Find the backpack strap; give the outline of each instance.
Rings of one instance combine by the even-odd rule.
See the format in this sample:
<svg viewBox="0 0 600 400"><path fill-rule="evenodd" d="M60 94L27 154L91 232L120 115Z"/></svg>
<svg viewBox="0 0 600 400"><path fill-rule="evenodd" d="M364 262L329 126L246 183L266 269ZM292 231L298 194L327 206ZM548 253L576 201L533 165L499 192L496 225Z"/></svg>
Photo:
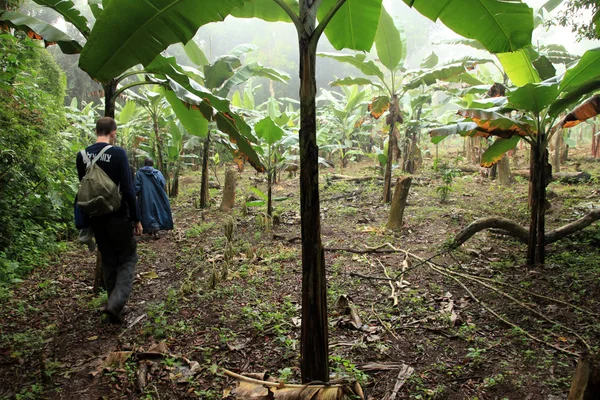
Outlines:
<svg viewBox="0 0 600 400"><path fill-rule="evenodd" d="M103 148L102 149L93 159L94 160L90 160L85 150L81 150L81 153L84 161L86 165L86 169L92 168L90 167L95 164L107 150L113 147L112 145L108 145Z"/></svg>

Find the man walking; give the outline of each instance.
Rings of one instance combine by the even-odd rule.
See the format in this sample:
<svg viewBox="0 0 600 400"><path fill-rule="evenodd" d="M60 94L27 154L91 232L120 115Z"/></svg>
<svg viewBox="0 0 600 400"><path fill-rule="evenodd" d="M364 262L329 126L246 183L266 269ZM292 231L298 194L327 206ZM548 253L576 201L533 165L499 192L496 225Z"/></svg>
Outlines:
<svg viewBox="0 0 600 400"><path fill-rule="evenodd" d="M117 186L121 196L120 207L114 209L114 211L91 217L90 222L101 257L104 281L109 296L105 311L111 323L123 323L122 311L131 293L135 267L138 259L134 234L140 235L142 230L137 214L135 197L127 155L124 149L111 145L115 140L117 127L115 120L107 116L98 120L96 126L97 141L77 155L76 163L80 182L95 163Z"/></svg>
<svg viewBox="0 0 600 400"><path fill-rule="evenodd" d="M144 162L144 167L140 168L137 173L135 179L135 193L138 197L138 205L143 232L153 235L154 239L158 239L158 230L169 230L173 229L173 223L169 200L165 190L166 182L161 172L153 167L154 164L152 158L146 158Z"/></svg>

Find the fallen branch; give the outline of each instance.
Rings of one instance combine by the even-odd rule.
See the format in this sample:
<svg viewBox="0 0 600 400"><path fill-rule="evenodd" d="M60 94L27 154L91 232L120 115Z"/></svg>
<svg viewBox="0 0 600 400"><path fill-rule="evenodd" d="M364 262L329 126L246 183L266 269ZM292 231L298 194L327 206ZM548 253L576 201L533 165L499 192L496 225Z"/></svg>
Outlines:
<svg viewBox="0 0 600 400"><path fill-rule="evenodd" d="M476 220L470 224L455 236L452 248L459 247L477 233L486 229L499 229L508 235L515 237L521 242L527 244L529 236L529 231L513 221L503 218L491 217ZM545 238L545 244L551 244L583 229L600 219L600 208L590 212L583 217L569 224L546 233Z"/></svg>
<svg viewBox="0 0 600 400"><path fill-rule="evenodd" d="M407 380L414 372L414 368L407 365L404 365L399 372L394 388L391 395L389 396L389 400L395 400L398 393Z"/></svg>
<svg viewBox="0 0 600 400"><path fill-rule="evenodd" d="M368 248L364 250L361 250L349 248L324 248L324 251L333 252L346 252L358 254L374 254L381 253L379 254L399 253L403 251L401 250L384 250L374 249Z"/></svg>

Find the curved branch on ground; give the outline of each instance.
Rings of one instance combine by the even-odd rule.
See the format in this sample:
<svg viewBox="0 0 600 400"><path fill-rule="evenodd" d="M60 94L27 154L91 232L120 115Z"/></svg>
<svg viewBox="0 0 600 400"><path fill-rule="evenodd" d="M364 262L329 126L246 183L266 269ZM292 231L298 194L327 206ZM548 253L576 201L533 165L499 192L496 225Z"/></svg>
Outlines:
<svg viewBox="0 0 600 400"><path fill-rule="evenodd" d="M529 236L528 230L522 227L518 224L508 219L496 217L489 217L476 220L463 229L454 239L453 247L459 247L477 233L486 229L499 229L503 231L507 234L516 238L526 244Z"/></svg>
<svg viewBox="0 0 600 400"><path fill-rule="evenodd" d="M493 217L479 219L471 223L456 235L452 247L456 248L462 245L474 235L479 232L488 229L498 229L502 231L506 234L516 238L522 243L527 244L529 235L529 231L513 221L503 218ZM600 219L600 209L589 212L583 217L569 224L546 233L545 238L545 244L551 244L583 229Z"/></svg>

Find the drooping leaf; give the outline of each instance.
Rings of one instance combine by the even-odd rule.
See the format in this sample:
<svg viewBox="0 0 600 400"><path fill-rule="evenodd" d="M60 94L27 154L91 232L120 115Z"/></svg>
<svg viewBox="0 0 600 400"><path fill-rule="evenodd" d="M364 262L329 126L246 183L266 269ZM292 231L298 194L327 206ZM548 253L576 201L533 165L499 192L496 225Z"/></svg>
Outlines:
<svg viewBox="0 0 600 400"><path fill-rule="evenodd" d="M433 69L415 72L415 77L411 81L404 85L404 88L409 89L415 89L422 85L429 86L436 83L439 80L446 80L452 77L458 76L466 72L466 68L462 63L457 65L444 66Z"/></svg>
<svg viewBox="0 0 600 400"><path fill-rule="evenodd" d="M479 42L475 40L470 39L466 39L462 38L464 39L456 39L444 40L437 43L435 44L452 44L463 45L471 47L480 50L486 50L486 48Z"/></svg>
<svg viewBox="0 0 600 400"><path fill-rule="evenodd" d="M52 9L59 13L66 21L72 24L81 32L84 37L88 36L90 32L87 19L82 15L71 0L33 0L35 3Z"/></svg>
<svg viewBox="0 0 600 400"><path fill-rule="evenodd" d="M559 99L552 104L549 110L550 115L556 116L561 112L565 111L569 106L577 103L586 95L600 89L600 74L597 73L600 69L600 48L588 50L574 67L568 69L560 81L559 92Z"/></svg>
<svg viewBox="0 0 600 400"><path fill-rule="evenodd" d="M439 19L448 27L463 37L476 40L492 53L498 53L516 51L531 44L531 40L533 28L533 10L520 1L472 0L468 2L452 0L403 0L407 4L416 9L425 16L434 21Z"/></svg>
<svg viewBox="0 0 600 400"><path fill-rule="evenodd" d="M322 52L317 54L318 56L323 57L334 59L340 62L344 62L349 64L357 68L364 74L370 76L377 76L382 80L384 79L384 75L380 68L371 60L367 60L367 56L361 53L357 53L353 55L348 54L336 53L330 53Z"/></svg>
<svg viewBox="0 0 600 400"><path fill-rule="evenodd" d="M194 35L199 27L210 22L221 21L235 8L243 5L243 0L128 0L126 1L110 1L96 22L79 60L79 66L92 77L102 82L106 82L137 64L147 65L162 51L172 44L180 42L187 43Z"/></svg>
<svg viewBox="0 0 600 400"><path fill-rule="evenodd" d="M529 111L537 115L554 101L558 92L558 85L542 83L538 84L532 83L521 87L512 92L507 96L510 103L515 109Z"/></svg>
<svg viewBox="0 0 600 400"><path fill-rule="evenodd" d="M371 85L376 87L381 90L385 90L383 86L375 82L374 82L367 78L359 78L348 77L341 79L337 79L329 83L332 86L354 86L352 85L366 86Z"/></svg>
<svg viewBox="0 0 600 400"><path fill-rule="evenodd" d="M333 17L325 29L325 34L332 45L337 51L345 48L362 51L369 51L372 46L378 26L382 5L382 0L346 0ZM318 20L322 21L339 0L323 0L318 9L317 14Z"/></svg>
<svg viewBox="0 0 600 400"><path fill-rule="evenodd" d="M200 111L191 107L187 106L177 97L176 93L170 90L164 90L164 94L178 119L189 133L195 136L206 137L208 130L208 120L202 115Z"/></svg>
<svg viewBox="0 0 600 400"><path fill-rule="evenodd" d="M195 65L200 66L204 66L210 64L208 59L202 50L194 40L189 40L183 47L185 52L188 57Z"/></svg>
<svg viewBox="0 0 600 400"><path fill-rule="evenodd" d="M557 7L561 4L562 4L564 0L548 0L547 2L543 4L540 8L540 10L545 10L545 12L549 13L551 12Z"/></svg>
<svg viewBox="0 0 600 400"><path fill-rule="evenodd" d="M560 122L559 126L563 128L569 128L573 127L586 120L597 116L600 111L600 95L596 95L591 98L582 104L577 107L572 111Z"/></svg>
<svg viewBox="0 0 600 400"><path fill-rule="evenodd" d="M250 52L258 50L258 49L257 45L245 43L247 44L241 44L236 46L231 50L228 53L229 56L238 57L238 58Z"/></svg>
<svg viewBox="0 0 600 400"><path fill-rule="evenodd" d="M491 146L482 154L481 159L481 166L487 168L491 167L502 159L503 155L507 152L515 148L522 137L515 135L507 139L497 138Z"/></svg>
<svg viewBox="0 0 600 400"><path fill-rule="evenodd" d="M475 122L460 122L458 123L444 126L433 129L429 131L432 143L437 144L447 137L452 135L461 134L466 134L470 136L474 136L474 134L470 134L471 132L476 131L478 127Z"/></svg>
<svg viewBox="0 0 600 400"><path fill-rule="evenodd" d="M556 75L556 69L550 61L546 56L541 56L532 62L534 66L538 72L541 80L550 79Z"/></svg>
<svg viewBox="0 0 600 400"><path fill-rule="evenodd" d="M240 18L257 18L271 22L291 22L289 15L280 7L275 4L272 0L254 0L250 1L246 1L242 7L234 9L231 14L232 16ZM283 0L295 13L299 10L298 1L296 0Z"/></svg>
<svg viewBox="0 0 600 400"><path fill-rule="evenodd" d="M232 77L227 80L217 94L222 97L227 97L230 91L235 87L246 82L249 79L253 77L260 77L267 78L271 80L283 83L287 83L290 78L288 74L282 71L264 66L257 62L251 62L236 70Z"/></svg>
<svg viewBox="0 0 600 400"><path fill-rule="evenodd" d="M519 86L523 86L529 83L537 83L541 81L538 71L534 67L531 60L529 51L525 49L521 49L514 52L496 54L506 74L515 85Z"/></svg>
<svg viewBox="0 0 600 400"><path fill-rule="evenodd" d="M396 27L392 18L386 10L382 6L380 19L375 38L375 44L379 60L388 70L393 71L398 67L403 58L403 42L399 31Z"/></svg>
<svg viewBox="0 0 600 400"><path fill-rule="evenodd" d="M242 64L239 57L228 55L217 58L212 64L204 66L205 86L210 89L220 88L224 83L227 80L233 76L237 68L241 67Z"/></svg>
<svg viewBox="0 0 600 400"><path fill-rule="evenodd" d="M387 111L390 106L390 98L387 96L380 96L375 98L374 98L372 102L368 105L368 110L373 118L378 119Z"/></svg>
<svg viewBox="0 0 600 400"><path fill-rule="evenodd" d="M88 0L88 4L93 15L96 20L99 18L103 11L103 9L102 0Z"/></svg>
<svg viewBox="0 0 600 400"><path fill-rule="evenodd" d="M459 110L458 114L475 122L479 129L490 135L505 138L509 138L516 134L520 136L528 136L529 132L528 126L520 122L492 111L476 109L468 109L464 110Z"/></svg>
<svg viewBox="0 0 600 400"><path fill-rule="evenodd" d="M560 99L553 102L549 108L549 114L555 117L566 110L570 106L578 102L585 96L596 91L600 90L600 80L595 81L591 81L588 83L581 86L575 90L567 93L563 93Z"/></svg>
<svg viewBox="0 0 600 400"><path fill-rule="evenodd" d="M433 51L420 65L421 68L428 69L433 68L438 64L439 60L438 56Z"/></svg>
<svg viewBox="0 0 600 400"><path fill-rule="evenodd" d="M75 40L60 30L47 23L36 18L32 17L13 11L4 11L0 10L0 23L6 24L15 29L25 32L31 39L44 40L46 47L53 44L58 44L64 54L79 54L82 50L82 46Z"/></svg>
<svg viewBox="0 0 600 400"><path fill-rule="evenodd" d="M270 117L266 117L257 123L254 128L256 133L258 137L262 138L268 145L272 145L279 141L284 136L284 132Z"/></svg>
<svg viewBox="0 0 600 400"><path fill-rule="evenodd" d="M568 69L560 83L559 92L569 92L579 87L592 81L600 80L600 74L597 72L600 71L600 48L586 51L578 63L572 68Z"/></svg>
<svg viewBox="0 0 600 400"><path fill-rule="evenodd" d="M489 109L499 109L503 107L508 103L508 99L505 97L491 97L493 98L473 99L467 106L468 108Z"/></svg>

